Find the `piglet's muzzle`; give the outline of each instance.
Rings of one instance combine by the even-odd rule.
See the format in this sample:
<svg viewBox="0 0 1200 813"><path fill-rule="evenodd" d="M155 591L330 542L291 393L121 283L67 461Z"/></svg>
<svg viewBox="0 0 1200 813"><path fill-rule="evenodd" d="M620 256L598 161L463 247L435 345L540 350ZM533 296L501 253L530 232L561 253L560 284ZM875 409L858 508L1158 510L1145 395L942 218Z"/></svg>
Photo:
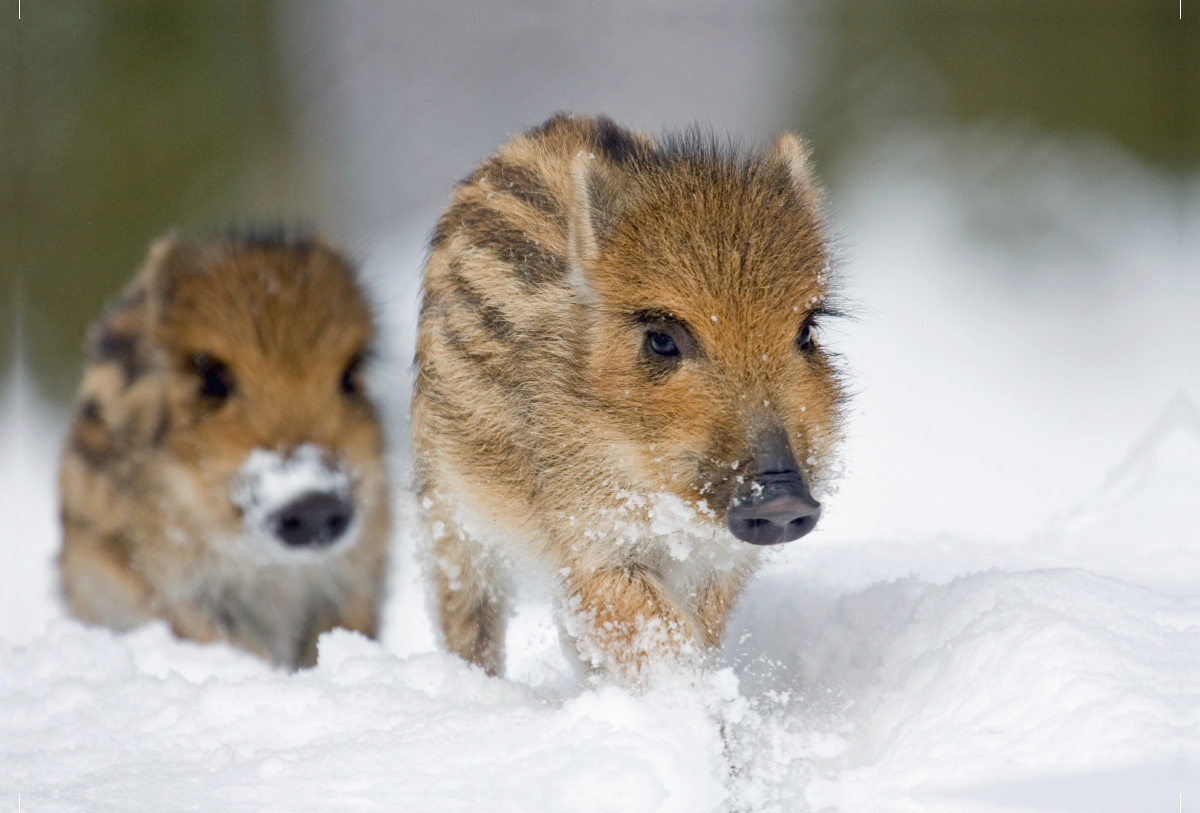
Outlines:
<svg viewBox="0 0 1200 813"><path fill-rule="evenodd" d="M760 475L746 485L735 499L727 514L727 523L730 530L738 539L756 545L774 545L796 540L814 529L821 514L822 506L810 495L801 475L793 472Z"/></svg>
<svg viewBox="0 0 1200 813"><path fill-rule="evenodd" d="M351 503L337 494L326 492L310 492L288 504L268 518L268 525L277 537L286 545L294 548L307 547L320 548L327 547L339 540L349 527L353 519L354 510Z"/></svg>
<svg viewBox="0 0 1200 813"><path fill-rule="evenodd" d="M262 448L251 450L233 483L231 498L242 511L244 525L251 537L267 542L270 548L295 552L327 550L354 538L355 512L350 476L344 468L329 461L323 449L315 444L300 445L289 455Z"/></svg>

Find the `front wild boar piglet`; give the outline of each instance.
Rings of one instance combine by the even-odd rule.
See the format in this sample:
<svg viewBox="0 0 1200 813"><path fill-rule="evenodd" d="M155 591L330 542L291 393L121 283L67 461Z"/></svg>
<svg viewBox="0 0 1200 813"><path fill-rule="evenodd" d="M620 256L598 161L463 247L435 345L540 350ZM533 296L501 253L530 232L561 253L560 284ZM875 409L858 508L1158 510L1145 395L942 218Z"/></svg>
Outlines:
<svg viewBox="0 0 1200 813"><path fill-rule="evenodd" d="M536 561L562 582L562 626L586 661L629 685L639 684L651 663L699 657L719 643L728 612L759 557L762 546L795 540L814 528L822 508L813 495L827 482L840 419L841 392L818 329L830 291L829 255L803 145L787 134L766 155L740 155L694 133L657 142L602 118L558 116L506 144L457 187L435 233L425 272L413 408L413 438L420 500L433 542L441 626L449 649L495 673L502 666L505 570L513 561Z"/></svg>
<svg viewBox="0 0 1200 813"><path fill-rule="evenodd" d="M383 590L390 512L381 428L361 377L376 331L354 271L340 255L318 240L236 235L200 246L169 236L153 245L146 266L91 332L77 410L63 457L60 479L64 541L60 567L68 607L82 620L124 629L154 618L166 619L178 635L204 641L224 639L288 668L314 664L318 635L339 625L375 636Z"/></svg>

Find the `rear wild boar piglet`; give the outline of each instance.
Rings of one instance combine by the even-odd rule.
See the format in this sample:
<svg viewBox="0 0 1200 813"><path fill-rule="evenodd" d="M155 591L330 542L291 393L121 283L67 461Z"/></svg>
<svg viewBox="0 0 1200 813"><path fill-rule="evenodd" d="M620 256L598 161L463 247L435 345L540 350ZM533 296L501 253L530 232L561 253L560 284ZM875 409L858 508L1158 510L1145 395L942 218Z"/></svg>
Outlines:
<svg viewBox="0 0 1200 813"><path fill-rule="evenodd" d="M656 142L607 119L560 115L507 143L457 187L435 230L424 276L413 402L413 431L418 495L432 542L441 629L450 650L496 674L502 668L506 573L512 563L534 563L559 581L562 628L586 663L628 685L641 684L653 663L691 662L718 645L731 607L765 546L795 540L814 528L822 508L814 497L828 480L840 419L841 389L818 330L830 290L829 254L804 148L796 137L785 134L766 155L745 155L694 132Z"/></svg>
<svg viewBox="0 0 1200 813"><path fill-rule="evenodd" d="M380 426L361 377L376 331L354 271L340 255L316 239L234 235L202 246L169 236L153 245L145 267L89 334L87 358L75 417L63 455L60 479L64 544L61 556L62 585L70 610L84 621L125 629L155 618L165 619L178 635L204 641L227 640L280 665L294 668L315 663L317 635L340 625L374 637L382 598L390 509Z"/></svg>

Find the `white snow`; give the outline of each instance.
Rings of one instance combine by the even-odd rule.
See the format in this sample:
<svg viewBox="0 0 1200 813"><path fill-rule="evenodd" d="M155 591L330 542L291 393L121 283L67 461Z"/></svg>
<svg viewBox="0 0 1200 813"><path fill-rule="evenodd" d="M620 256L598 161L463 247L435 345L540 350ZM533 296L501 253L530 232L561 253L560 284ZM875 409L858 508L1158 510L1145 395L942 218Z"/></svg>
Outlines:
<svg viewBox="0 0 1200 813"><path fill-rule="evenodd" d="M1105 154L1080 170L1069 153L1045 148L1030 205L1047 218L1047 253L979 249L961 212L960 170L887 145L856 191L838 202L854 295L873 311L832 337L855 365L860 394L846 450L849 472L819 531L773 555L731 619L724 654L707 674L668 677L646 695L567 680L546 595L524 589L511 623L507 679L491 678L436 649L411 539L411 497L400 492L394 586L380 643L341 631L322 638L317 668L287 675L231 648L176 641L160 623L120 635L66 621L54 591L54 476L62 422L20 376L7 383L0 411L0 810L48 811L146 810L647 811L1171 811L1200 809L1200 432L1190 340L1173 320L1195 306L1182 258L1159 221L1168 212L1158 180ZM1086 308L1062 290L972 290L955 274L967 262L1073 264L1081 257L1104 266ZM420 253L401 249L377 258L395 356L410 353L411 279L398 276ZM404 375L372 382L403 438ZM998 153L989 142L956 146L977 159ZM687 519L663 505L662 521ZM1099 195L1119 187L1123 202ZM1118 222L1128 246L1111 236Z"/></svg>

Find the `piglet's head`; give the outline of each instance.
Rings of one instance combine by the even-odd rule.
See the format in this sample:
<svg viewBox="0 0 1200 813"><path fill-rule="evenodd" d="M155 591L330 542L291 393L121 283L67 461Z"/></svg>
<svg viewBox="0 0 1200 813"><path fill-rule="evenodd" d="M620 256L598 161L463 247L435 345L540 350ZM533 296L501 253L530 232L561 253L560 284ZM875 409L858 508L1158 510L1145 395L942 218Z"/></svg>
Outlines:
<svg viewBox="0 0 1200 813"><path fill-rule="evenodd" d="M823 323L834 315L829 246L817 208L818 198L801 141L785 134L768 154L747 160L693 133L654 152L635 138L602 161L580 155L575 174L577 192L571 226L572 273L579 296L588 303L587 391L625 469L645 490L672 492L691 504L704 503L713 522L724 524L735 537L750 544L768 545L795 540L815 528L822 508L813 495L828 479L840 425L842 397L837 371L824 345Z"/></svg>

